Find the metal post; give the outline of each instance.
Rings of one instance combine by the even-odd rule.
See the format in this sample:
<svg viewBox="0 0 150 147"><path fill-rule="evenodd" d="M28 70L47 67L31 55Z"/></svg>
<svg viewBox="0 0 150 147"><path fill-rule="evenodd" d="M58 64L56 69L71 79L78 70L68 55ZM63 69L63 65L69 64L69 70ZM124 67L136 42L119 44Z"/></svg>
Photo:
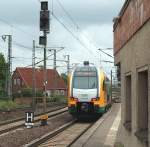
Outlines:
<svg viewBox="0 0 150 147"><path fill-rule="evenodd" d="M8 95L11 100L12 96L12 77L11 79L12 71L12 35L8 35L8 66L9 72L8 79L9 77L8 84Z"/></svg>
<svg viewBox="0 0 150 147"><path fill-rule="evenodd" d="M102 67L101 58L101 49L98 49L100 54L100 67Z"/></svg>
<svg viewBox="0 0 150 147"><path fill-rule="evenodd" d="M43 106L44 104L43 110L45 114L46 111L46 106L47 92L47 75L46 62L46 53L47 39L47 33L48 32L44 31L44 36L46 39L46 44L44 46L44 95Z"/></svg>
<svg viewBox="0 0 150 147"><path fill-rule="evenodd" d="M54 70L56 70L56 49L52 49L54 50Z"/></svg>
<svg viewBox="0 0 150 147"><path fill-rule="evenodd" d="M112 101L112 69L111 71L111 103Z"/></svg>
<svg viewBox="0 0 150 147"><path fill-rule="evenodd" d="M33 78L32 85L32 108L34 112L36 109L36 83L35 70L35 40L33 40L33 45L32 58L32 80Z"/></svg>
<svg viewBox="0 0 150 147"><path fill-rule="evenodd" d="M8 37L8 62L7 75L6 76L8 77L7 84L7 90L8 98L11 99L12 97L12 76L11 78L12 72L12 35L3 35L2 38L5 42L6 41L6 37Z"/></svg>
<svg viewBox="0 0 150 147"><path fill-rule="evenodd" d="M70 57L71 56L67 55L68 59L66 60L68 60L67 67L67 73L69 76L70 68Z"/></svg>

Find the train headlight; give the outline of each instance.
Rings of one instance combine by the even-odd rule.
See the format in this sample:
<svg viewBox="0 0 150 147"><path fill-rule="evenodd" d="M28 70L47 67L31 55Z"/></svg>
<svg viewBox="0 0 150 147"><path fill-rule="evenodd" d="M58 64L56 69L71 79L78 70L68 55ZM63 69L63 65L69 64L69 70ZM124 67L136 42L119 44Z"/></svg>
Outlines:
<svg viewBox="0 0 150 147"><path fill-rule="evenodd" d="M77 103L78 99L78 98L71 97L70 100L72 101L76 101Z"/></svg>
<svg viewBox="0 0 150 147"><path fill-rule="evenodd" d="M93 102L98 100L98 98L92 98L91 101Z"/></svg>

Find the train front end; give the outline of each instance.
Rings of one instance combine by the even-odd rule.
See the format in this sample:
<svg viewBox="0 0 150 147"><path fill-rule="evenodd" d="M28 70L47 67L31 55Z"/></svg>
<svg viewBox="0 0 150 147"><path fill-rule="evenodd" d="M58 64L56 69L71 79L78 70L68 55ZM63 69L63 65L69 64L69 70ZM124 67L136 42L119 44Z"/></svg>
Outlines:
<svg viewBox="0 0 150 147"><path fill-rule="evenodd" d="M101 108L100 95L100 71L94 66L89 66L89 64L84 64L84 66L76 67L72 73L71 73L69 78L69 82L68 103L68 108L70 113L75 116L82 115L82 114L85 115L102 114L104 110L102 106Z"/></svg>

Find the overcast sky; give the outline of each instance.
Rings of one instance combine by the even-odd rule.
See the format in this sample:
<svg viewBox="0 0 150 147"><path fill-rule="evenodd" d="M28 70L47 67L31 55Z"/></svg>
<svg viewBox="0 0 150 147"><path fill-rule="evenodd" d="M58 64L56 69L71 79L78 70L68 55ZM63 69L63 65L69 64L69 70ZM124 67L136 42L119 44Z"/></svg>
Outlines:
<svg viewBox="0 0 150 147"><path fill-rule="evenodd" d="M62 55L69 54L71 59L71 63L80 63L85 60L88 60L92 63L99 65L100 55L97 49L100 48L108 48L113 47L113 22L112 24L113 17L117 16L125 0L63 0L53 0L53 12L56 17L76 36L76 39L52 16L51 19L51 31L48 37L48 47L60 47L62 46L66 48L61 52L57 54L57 59L64 59ZM39 18L40 4L39 0L7 0L3 1L0 1L0 35L7 34L13 34L13 58L13 69L17 66L21 66L19 67L30 65L32 62L32 40L36 40L36 44L38 45L38 38L40 34L39 27ZM7 56L7 42L4 43L2 39L0 39L0 51ZM36 50L37 62L43 57L43 52L41 48ZM63 6L72 18L75 24L70 20L62 8L61 5ZM110 64L102 63L107 72L112 65ZM113 60L107 56L101 53L102 60ZM66 69L66 67L58 67L59 72L64 72ZM57 66L66 66L66 63L57 62ZM49 0L49 9L52 10L52 0ZM48 61L49 68L52 68L53 63L52 61ZM17 45L19 44L28 47L27 49ZM106 51L111 54L112 54L112 51ZM79 38L80 43L76 40ZM62 2L60 6L59 2ZM17 58L22 57L24 58ZM47 53L50 54L50 52Z"/></svg>

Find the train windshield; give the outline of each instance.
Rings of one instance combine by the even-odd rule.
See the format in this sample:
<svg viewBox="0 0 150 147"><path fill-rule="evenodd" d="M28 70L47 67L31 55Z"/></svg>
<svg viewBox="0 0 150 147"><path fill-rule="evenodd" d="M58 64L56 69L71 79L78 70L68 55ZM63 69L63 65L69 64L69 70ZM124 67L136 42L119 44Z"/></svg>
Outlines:
<svg viewBox="0 0 150 147"><path fill-rule="evenodd" d="M79 69L79 67L75 70L74 74L73 87L73 88L80 89L96 89L98 84L97 73L97 71L95 67L80 67Z"/></svg>

